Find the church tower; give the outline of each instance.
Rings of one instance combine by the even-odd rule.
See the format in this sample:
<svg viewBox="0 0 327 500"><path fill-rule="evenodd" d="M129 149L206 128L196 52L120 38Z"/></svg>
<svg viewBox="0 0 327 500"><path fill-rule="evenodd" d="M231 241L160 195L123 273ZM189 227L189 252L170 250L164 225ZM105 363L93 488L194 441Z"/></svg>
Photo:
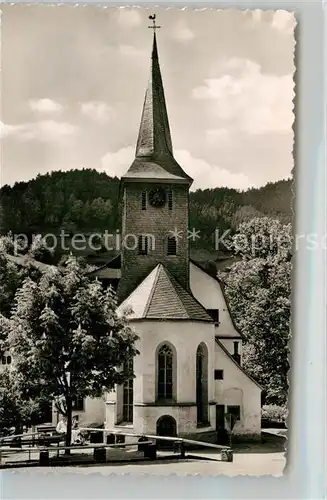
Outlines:
<svg viewBox="0 0 327 500"><path fill-rule="evenodd" d="M118 296L120 301L125 299L151 271L159 262L165 266L184 288L189 289L189 247L188 243L189 189L193 181L183 170L174 158L168 117L159 63L156 35L155 17L151 26L154 30L150 78L146 92L136 148L135 158L130 168L121 178L122 200L122 232L121 277L118 290Z"/></svg>

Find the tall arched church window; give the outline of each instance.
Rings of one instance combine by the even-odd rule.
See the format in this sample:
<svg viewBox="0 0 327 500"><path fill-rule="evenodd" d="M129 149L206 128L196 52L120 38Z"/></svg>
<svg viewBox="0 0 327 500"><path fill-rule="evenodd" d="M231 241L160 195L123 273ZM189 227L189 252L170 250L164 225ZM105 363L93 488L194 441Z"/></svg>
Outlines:
<svg viewBox="0 0 327 500"><path fill-rule="evenodd" d="M158 369L157 392L157 396L158 400L169 400L173 399L173 351L169 345L165 344L161 346L158 352Z"/></svg>
<svg viewBox="0 0 327 500"><path fill-rule="evenodd" d="M125 382L123 386L123 421L126 422L132 423L133 421L133 379L132 377L125 381ZM132 372L133 370L133 359L131 359L128 363L128 370Z"/></svg>
<svg viewBox="0 0 327 500"><path fill-rule="evenodd" d="M196 393L197 415L197 420L198 424L203 424L208 422L208 352L207 348L205 344L199 344L196 355Z"/></svg>

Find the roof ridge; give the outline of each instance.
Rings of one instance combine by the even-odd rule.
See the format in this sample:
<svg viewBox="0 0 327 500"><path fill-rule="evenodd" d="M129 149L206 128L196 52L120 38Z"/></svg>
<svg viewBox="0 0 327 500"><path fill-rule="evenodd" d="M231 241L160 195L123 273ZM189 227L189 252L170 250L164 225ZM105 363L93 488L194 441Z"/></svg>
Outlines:
<svg viewBox="0 0 327 500"><path fill-rule="evenodd" d="M244 368L238 363L236 361L227 349L222 343L217 336L215 336L215 340L217 344L221 347L224 352L233 362L246 376L262 390L263 390L263 388L252 376L248 374Z"/></svg>
<svg viewBox="0 0 327 500"><path fill-rule="evenodd" d="M148 313L154 294L159 277L160 266L162 266L162 264L160 263L158 264L157 264L151 272L155 271L156 269L156 275L147 301L144 309L143 316L144 317L146 317Z"/></svg>
<svg viewBox="0 0 327 500"><path fill-rule="evenodd" d="M210 277L216 281L220 285L223 297L225 301L227 309L231 319L234 328L236 332L240 335L242 339L246 339L246 335L238 328L235 322L226 294L224 287L224 283L219 279L218 275L214 276L207 271L204 267L197 262L192 259L189 259L189 262L196 266Z"/></svg>
<svg viewBox="0 0 327 500"><path fill-rule="evenodd" d="M96 269L86 274L91 274L106 268L110 265L109 264L116 260L119 257L121 257L121 253L119 252L116 256L112 258L108 261L100 266ZM112 269L116 269L116 268L109 268Z"/></svg>

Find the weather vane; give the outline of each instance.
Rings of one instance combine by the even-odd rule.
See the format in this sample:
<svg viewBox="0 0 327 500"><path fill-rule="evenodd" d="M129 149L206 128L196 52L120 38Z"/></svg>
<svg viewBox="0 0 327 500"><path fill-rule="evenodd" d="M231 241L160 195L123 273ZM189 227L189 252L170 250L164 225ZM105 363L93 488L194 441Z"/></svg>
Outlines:
<svg viewBox="0 0 327 500"><path fill-rule="evenodd" d="M153 25L151 26L149 26L147 27L154 30L154 33L157 31L155 30L162 27L155 24L156 17L156 14L154 14L149 16L149 19L153 21Z"/></svg>

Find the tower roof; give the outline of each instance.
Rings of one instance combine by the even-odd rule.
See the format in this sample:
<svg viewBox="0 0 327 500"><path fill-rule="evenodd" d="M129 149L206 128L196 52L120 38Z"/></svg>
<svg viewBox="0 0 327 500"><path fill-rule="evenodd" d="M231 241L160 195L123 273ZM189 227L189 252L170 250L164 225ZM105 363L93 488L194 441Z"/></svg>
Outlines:
<svg viewBox="0 0 327 500"><path fill-rule="evenodd" d="M157 49L156 34L154 33L152 53L152 60L150 76L146 92L136 149L136 158L152 157L155 154L159 155L166 154L172 155L173 151L169 124L163 86Z"/></svg>
<svg viewBox="0 0 327 500"><path fill-rule="evenodd" d="M168 117L161 74L158 55L156 36L154 29L152 55L150 76L145 96L134 161L126 174L121 177L124 180L144 181L146 178L150 181L161 180L181 182L191 184L193 181L183 170L174 158Z"/></svg>
<svg viewBox="0 0 327 500"><path fill-rule="evenodd" d="M133 312L130 316L131 320L135 319L182 320L205 321L212 322L212 318L208 314L201 304L192 296L190 292L186 291L162 264L158 264L151 272L119 307L118 312L131 308Z"/></svg>

